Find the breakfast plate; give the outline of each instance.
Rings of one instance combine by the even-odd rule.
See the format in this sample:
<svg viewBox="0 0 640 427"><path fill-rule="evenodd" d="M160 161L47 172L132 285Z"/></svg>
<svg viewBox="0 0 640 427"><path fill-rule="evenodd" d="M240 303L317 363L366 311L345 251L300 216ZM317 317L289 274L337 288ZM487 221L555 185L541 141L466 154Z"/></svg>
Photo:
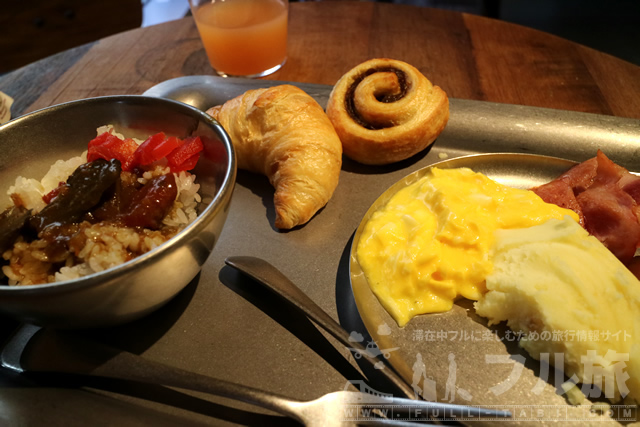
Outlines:
<svg viewBox="0 0 640 427"><path fill-rule="evenodd" d="M364 226L373 213L386 203L398 190L417 181L427 173L431 167L448 168L467 167L507 186L525 189L550 181L571 167L575 162L554 157L525 154L504 153L466 156L438 163L411 173L387 189L373 204L365 215L353 238L350 253L350 278L356 306L366 329L391 366L426 399L509 409L515 414L514 422L520 424L543 420L569 420L602 421L608 419L594 412L590 402L575 407L569 404L561 386L568 379L561 371L534 359L518 346L517 336L504 325L489 327L486 320L475 313L472 301L460 299L449 312L416 316L403 327L399 327L373 294L359 265L355 254Z"/></svg>

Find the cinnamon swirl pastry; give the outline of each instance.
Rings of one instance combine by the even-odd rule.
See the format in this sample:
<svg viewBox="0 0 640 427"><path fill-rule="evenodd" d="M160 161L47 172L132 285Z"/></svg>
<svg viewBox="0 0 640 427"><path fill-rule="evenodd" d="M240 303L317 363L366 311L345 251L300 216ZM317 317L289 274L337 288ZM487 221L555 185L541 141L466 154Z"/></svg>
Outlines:
<svg viewBox="0 0 640 427"><path fill-rule="evenodd" d="M446 93L440 88L434 85L414 67L404 62L391 59L372 59L357 66L345 74L336 84L331 92L326 111L341 140L344 153L352 159L362 163L375 165L392 163L409 158L431 145L447 124L449 117L449 103Z"/></svg>

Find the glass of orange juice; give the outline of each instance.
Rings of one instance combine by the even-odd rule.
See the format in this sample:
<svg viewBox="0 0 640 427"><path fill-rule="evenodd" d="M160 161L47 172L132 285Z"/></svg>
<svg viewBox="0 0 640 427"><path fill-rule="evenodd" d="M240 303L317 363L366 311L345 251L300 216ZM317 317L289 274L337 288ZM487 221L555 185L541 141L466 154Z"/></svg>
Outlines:
<svg viewBox="0 0 640 427"><path fill-rule="evenodd" d="M216 73L222 76L261 77L277 71L286 62L287 42L288 0L189 0L192 13L209 60Z"/></svg>

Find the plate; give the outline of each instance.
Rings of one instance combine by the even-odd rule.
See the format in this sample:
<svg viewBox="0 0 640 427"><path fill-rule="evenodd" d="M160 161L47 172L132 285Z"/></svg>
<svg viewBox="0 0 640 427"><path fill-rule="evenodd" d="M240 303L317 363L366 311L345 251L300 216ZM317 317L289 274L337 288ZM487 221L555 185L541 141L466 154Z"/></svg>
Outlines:
<svg viewBox="0 0 640 427"><path fill-rule="evenodd" d="M434 164L410 174L387 189L373 204L365 215L354 236L350 253L350 278L357 308L367 330L377 345L379 352L409 384L416 384L424 399L511 409L516 415L514 423L527 424L541 417L545 419L573 419L585 417L589 420L606 419L590 412L590 405L577 407L569 405L564 396L559 394L561 384L568 380L561 372L532 358L522 349L518 347L515 334L503 325L489 327L486 320L476 315L471 301L459 300L450 312L415 316L404 328L400 328L379 302L370 289L355 257L355 253L364 225L375 211L389 200L399 189L415 182L427 173L431 167L450 168L468 167L508 186L525 189L550 181L571 167L575 162L554 157L526 154L482 154L462 157ZM423 362L425 375L421 372Z"/></svg>

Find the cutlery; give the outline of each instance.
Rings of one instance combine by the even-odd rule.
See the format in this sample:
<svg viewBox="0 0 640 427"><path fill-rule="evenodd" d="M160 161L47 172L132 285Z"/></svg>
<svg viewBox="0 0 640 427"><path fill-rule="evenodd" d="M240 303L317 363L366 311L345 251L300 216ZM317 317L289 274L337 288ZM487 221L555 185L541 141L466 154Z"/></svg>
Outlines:
<svg viewBox="0 0 640 427"><path fill-rule="evenodd" d="M263 259L249 256L233 256L226 259L225 263L252 278L284 299L296 309L308 317L348 348L353 348L363 353L360 354L367 354L367 349L358 342L349 341L350 335L345 329L314 302L297 286L275 267ZM413 403L426 403L422 400L410 400L415 398L415 393L403 379L390 369L381 369L380 372L409 399L403 399ZM460 411L461 414L470 414L470 410L478 416L503 418L511 416L510 412L485 409L460 405L446 404L446 410ZM364 357L360 358L373 366L378 362L372 358ZM431 402L433 409L442 404Z"/></svg>
<svg viewBox="0 0 640 427"><path fill-rule="evenodd" d="M349 340L350 335L344 328L313 301L305 293L274 266L260 258L248 256L233 256L226 258L225 263L252 278L259 283L282 298L300 312L309 318L348 348L356 349L361 354L366 355L370 352L359 342ZM387 368L379 370L406 398L415 399L415 392L406 382L393 371ZM361 359L373 366L379 361L375 358L363 357Z"/></svg>
<svg viewBox="0 0 640 427"><path fill-rule="evenodd" d="M508 413L497 411L489 411L478 408L413 400L388 396L376 396L354 391L341 391L330 393L311 401L299 401L258 389L202 375L160 363L86 339L71 333L46 331L34 325L23 325L6 343L0 356L2 367L21 373L46 373L84 375L173 387L200 392L241 401L264 408L296 420L308 426L343 426L359 424L401 426L415 421L426 422L424 416L442 416L454 418L503 417ZM392 416L397 419L379 418L372 414ZM56 348L51 351L51 344Z"/></svg>

